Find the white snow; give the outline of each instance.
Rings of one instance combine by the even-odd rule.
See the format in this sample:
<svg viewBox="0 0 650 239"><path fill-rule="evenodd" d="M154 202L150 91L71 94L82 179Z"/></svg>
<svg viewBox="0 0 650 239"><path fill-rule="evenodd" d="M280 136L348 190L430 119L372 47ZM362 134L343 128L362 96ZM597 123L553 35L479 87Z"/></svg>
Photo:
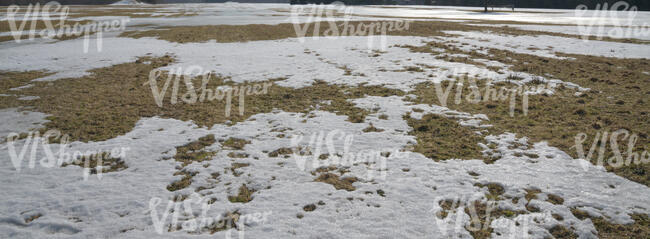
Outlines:
<svg viewBox="0 0 650 239"><path fill-rule="evenodd" d="M515 36L476 32L449 31L445 31L446 33L459 35L459 37L449 38L455 40L475 46L480 47L488 47L507 50L520 53L532 54L545 57L559 58L554 54L558 52L563 53L587 55L621 58L646 58L650 57L650 47L643 44L637 44L578 39L544 35L532 36L525 36L519 35Z"/></svg>
<svg viewBox="0 0 650 239"><path fill-rule="evenodd" d="M418 46L438 39L417 37L387 36L385 42L386 49L381 50L380 37L307 38L239 43L217 43L213 42L180 44L148 38L135 39L110 37L103 40L103 51L97 52L92 50L94 46L90 46L91 51L79 57L83 40L77 40L52 43L55 47L44 53L38 45L32 44L7 49L0 59L9 63L0 65L0 70L14 71L29 70L39 70L57 73L37 80L50 80L87 75L88 70L134 61L136 57L147 55L161 56L169 53L179 60L162 69L175 71L180 68L184 71L193 66L198 66L206 72L211 71L229 77L235 82L250 82L263 81L274 78L287 78L275 84L291 87L302 87L310 85L316 80L321 80L331 83L353 85L364 83L371 85L384 85L390 88L409 90L416 84L427 81L439 82L451 75L457 76L467 73L473 76L492 79L496 81L505 79L514 73L527 81L536 77L525 73L516 73L505 70L499 73L472 65L441 60L430 54L412 53L406 48L396 47L396 45L409 45ZM422 72L406 71L406 67L420 67ZM345 75L344 67L352 71L352 75ZM79 60L83 60L84 64L79 64Z"/></svg>
<svg viewBox="0 0 650 239"><path fill-rule="evenodd" d="M498 145L496 150L504 157L489 166L478 160L453 160L435 162L417 153L397 154L394 150L406 146L415 139L406 133L410 130L400 116L415 107L434 113L444 113L445 109L422 105L408 106L397 97L371 97L355 101L361 106L379 107L379 112L369 121L384 132L362 133L368 123L356 124L345 121L345 117L326 112L315 111L310 117L300 114L280 112L256 115L249 120L232 126L216 125L210 129L196 127L191 123L170 119L149 118L141 120L132 132L104 142L72 143L66 152L129 147L125 158L128 170L104 174L100 180L93 174L84 182L81 168L74 166L45 168L38 164L31 169L25 161L20 172L16 171L9 160L0 160L1 183L5 185L1 207L0 233L5 237L17 233L34 237L55 236L92 237L117 234L125 229L123 237L156 237L149 204L152 198L161 198L163 203L155 209L161 216L168 200L179 194L190 193L200 186L215 187L200 192L201 196L218 199L209 210L211 216L236 210L243 214L270 211L269 220L246 226L245 235L253 238L298 236L359 237L378 235L389 237L421 237L429 235L457 235L467 238L466 230L453 231L453 221L436 223L437 202L446 199L468 199L481 197L485 191L473 185L477 183L498 183L504 186L507 195L523 197L525 187L542 189L541 199L530 202L542 209L540 213L530 215L545 219L539 223L527 222L526 226L533 232L532 238L543 238L547 232L542 229L556 224L573 225L583 237L593 236L593 226L572 216L568 207L580 207L610 216L614 221L622 223L631 221L627 213L645 213L650 203L648 188L569 157L564 153L543 143L537 143L530 149L508 148L514 141L526 142L509 134L487 138ZM393 156L385 161L385 167L375 164L348 164L350 172L345 175L360 177L362 181L355 183L356 191L336 190L330 185L313 181L311 161L307 160L306 169L300 169L295 158L269 158L264 152L292 145L289 138L277 138L273 129L287 128L284 134L309 138L312 134L338 132L338 136L333 138L335 152L342 154L345 142L337 137L354 135L348 153L369 152L393 152ZM174 154L174 147L211 133L218 139L237 137L252 141L243 150L251 156L243 159L230 159L218 143L208 148L217 152L212 161L187 166L198 173L190 187L174 193L166 191L165 186L181 176L174 176L176 161L163 159ZM227 196L236 193L237 186L244 183L257 190L252 201L244 204L228 202ZM225 170L232 162L251 163L248 167L236 169L243 173L238 178ZM554 205L542 200L546 193L558 194L566 200L565 205ZM326 202L312 212L303 212L302 207L320 201ZM26 225L22 219L35 214L43 215L34 223ZM537 153L541 158L516 157L515 152ZM521 209L525 206L505 200L500 202L504 206ZM552 212L562 215L566 220L559 222L547 216ZM182 237L188 234L184 231L168 232L164 236ZM374 117L381 112L390 116L384 123ZM211 172L222 172L216 183L209 176ZM469 217L461 213L461 226L469 222ZM514 227L516 235L523 233L522 225ZM200 213L200 205L190 205L192 211ZM372 192L380 189L385 192L385 198ZM501 220L524 220L528 216L522 215L515 218ZM7 147L3 144L0 155L7 155ZM477 177L469 176L468 171L479 173ZM322 152L334 153L323 145ZM301 220L295 216L299 213L306 215ZM216 235L200 234L201 239ZM297 145L308 146L308 139ZM441 226L451 224L445 232ZM217 236L233 232L218 232ZM502 236L510 236L507 229ZM452 212L448 219L457 217ZM43 155L39 149L37 159ZM171 223L171 214L166 223Z"/></svg>
<svg viewBox="0 0 650 239"><path fill-rule="evenodd" d="M530 31L539 31L559 33L582 36L608 37L620 39L624 39L628 38L633 39L650 40L650 28L642 28L626 27L602 26L598 25L592 26L585 25L585 26L576 25L572 26L566 25L536 25L514 24L509 25L505 24L490 24L491 27L508 27ZM481 26L487 26L484 24L470 24L468 25Z"/></svg>
<svg viewBox="0 0 650 239"><path fill-rule="evenodd" d="M25 133L31 130L37 129L42 127L44 123L49 121L44 119L47 115L39 112L33 112L25 110L21 110L14 108L9 108L0 110L0 122L3 122L0 125L0 142L4 142L7 136L11 133Z"/></svg>

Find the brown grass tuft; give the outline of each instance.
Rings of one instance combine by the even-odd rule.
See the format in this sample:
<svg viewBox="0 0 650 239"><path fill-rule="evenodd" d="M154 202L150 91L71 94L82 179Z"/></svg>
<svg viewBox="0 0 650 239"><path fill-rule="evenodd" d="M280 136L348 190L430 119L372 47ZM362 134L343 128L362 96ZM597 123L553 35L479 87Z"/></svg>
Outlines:
<svg viewBox="0 0 650 239"><path fill-rule="evenodd" d="M250 189L244 184L239 188L238 195L232 196L228 196L228 200L233 203L245 203L249 202L253 199L252 194L256 191L251 189Z"/></svg>
<svg viewBox="0 0 650 239"><path fill-rule="evenodd" d="M320 176L314 180L317 182L321 182L333 185L335 189L339 190L344 189L342 190L353 191L357 189L352 185L353 183L358 181L358 178L354 177L347 177L341 178L337 175L333 173L325 173L318 175Z"/></svg>

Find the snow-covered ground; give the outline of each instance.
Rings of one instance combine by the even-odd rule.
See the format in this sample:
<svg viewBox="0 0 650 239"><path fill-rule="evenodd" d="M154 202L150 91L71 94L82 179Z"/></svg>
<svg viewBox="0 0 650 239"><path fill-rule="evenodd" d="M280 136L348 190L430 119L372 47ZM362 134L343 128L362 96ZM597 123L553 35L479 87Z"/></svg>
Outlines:
<svg viewBox="0 0 650 239"><path fill-rule="evenodd" d="M523 198L526 189L537 188L543 192L530 203L541 211L492 221L495 238L546 238L554 224L570 227L582 238L594 238L598 234L590 220L580 220L571 213L571 208L579 208L593 215L604 215L616 223L630 223L632 213L650 214L650 188L605 171L543 142L528 142L527 138L508 133L500 135L482 135L496 148L481 145L484 150L499 154L503 157L491 165L479 160L449 160L436 162L418 153L406 151L416 140L402 116L408 112L415 118L431 113L449 116L466 125L486 127L491 123L486 116L453 111L437 105L413 105L403 96L376 97L370 96L352 101L356 106L373 110L364 123L351 123L343 116L319 110L306 114L278 111L255 115L243 122L200 127L190 121L153 117L140 119L133 131L102 142L72 142L63 149L68 153L102 149L124 149L126 170L86 177L79 167L52 167L47 165L45 150L39 144L33 152L26 139L0 145L0 238L208 238L220 237L273 238L473 238L464 227L471 219L460 209L441 219L435 215L441 210L438 202L448 199L471 201L483 197L488 190L474 184L497 183L505 189L504 196ZM455 41L460 48L479 50L484 47L549 57L564 53L623 58L647 58L650 54L650 45L583 40L553 36L509 36L480 32L449 31L450 37L387 36L385 48L379 47L380 37L370 38L374 46L368 47L369 37L310 38L228 43L205 42L180 44L152 38L124 38L115 33L106 33L101 41L102 51L94 50L98 42L91 36L89 53L83 53L84 40L0 42L0 71L19 71L36 70L56 73L36 80L53 80L87 75L89 70L134 61L137 57L172 54L178 61L163 68L167 70L198 66L207 71L217 72L239 83L281 78L277 85L298 88L308 86L317 81L354 86L365 84L409 91L418 83L435 82L466 73L501 80L515 74L527 81L539 76L504 69L497 74L477 65L446 61L429 54L412 52L396 45L420 46L430 41ZM151 24L155 26L267 24L289 23L287 4L224 4L162 5L167 9L196 8L199 15L174 18L132 18L128 25ZM477 8L426 7L384 8L380 6L355 7L355 14L373 16L354 18L360 20L405 17L430 17L450 19L501 20L574 24L588 19L575 17L570 10L542 10L538 13L506 13L482 14L469 11ZM356 164L330 163L348 168L345 175L359 178L354 191L336 190L332 185L314 181L314 159L308 158L303 166L300 155L272 158L267 153L283 147L309 146L309 136L331 134L332 148L322 144L322 153L358 156ZM217 141L233 137L251 141L241 151L249 156L240 159L227 156L231 151L218 142L206 148L216 153L209 162L189 164L186 168L197 172L190 187L172 193L166 187L183 176L174 174L181 163L168 159L176 154L176 147L213 133ZM167 229L174 222L172 209L179 214L179 224L193 222L235 211L260 219L246 221L244 227L214 233ZM26 132L43 124L47 115L36 112L22 112L12 108L0 110L1 134ZM228 200L243 183L257 190L249 203L233 203ZM524 199L499 201L499 207L525 211ZM637 26L650 22L650 13L640 12L634 22ZM522 29L566 32L560 28L521 25ZM10 155L25 149L26 160L19 165ZM250 164L238 169L239 177L227 170L234 162ZM173 203L168 201L180 193L193 196L183 202ZM550 193L565 199L559 206L546 201ZM217 199L205 212L201 202ZM307 204L315 204L317 208L309 213L302 209ZM363 132L371 125L384 130L380 132ZM382 156L373 161L364 158L367 153ZM409 67L422 67L422 71L403 71ZM217 181L209 176L214 172L222 173ZM545 75L544 80L563 83ZM552 214L562 215L563 221L556 220ZM291 142L296 137L304 137L301 142ZM60 148L57 144L46 145L54 149Z"/></svg>

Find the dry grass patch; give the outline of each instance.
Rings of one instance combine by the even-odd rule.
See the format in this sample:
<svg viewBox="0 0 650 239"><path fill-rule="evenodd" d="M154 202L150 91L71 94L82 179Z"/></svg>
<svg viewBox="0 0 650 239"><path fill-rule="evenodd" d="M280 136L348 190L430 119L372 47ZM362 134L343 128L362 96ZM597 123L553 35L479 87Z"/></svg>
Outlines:
<svg viewBox="0 0 650 239"><path fill-rule="evenodd" d="M228 196L228 200L233 203L245 203L249 202L253 199L252 194L256 191L252 189L249 189L244 183L239 189L238 194L234 196Z"/></svg>
<svg viewBox="0 0 650 239"><path fill-rule="evenodd" d="M575 136L583 132L588 136L582 147L588 151L597 133L614 132L620 129L624 129L638 136L638 140L631 151L640 153L650 150L650 141L648 137L650 105L648 103L650 92L650 78L642 72L650 70L650 61L643 59L623 59L578 55L559 54L574 59L554 59L494 49L489 49L489 55L473 52L466 52L439 42L432 42L426 47L408 47L414 52L432 52L432 48L443 48L454 53L468 54L476 58L498 61L511 66L510 70L539 75L552 75L556 78L590 88L590 91L576 94L576 90L561 86L557 87L554 95L528 95L528 111L525 116L521 110L523 97L515 97L515 106L514 117L510 117L510 106L508 102L489 100L483 100L478 103L463 100L458 104L451 102L454 96L452 92L447 103L449 108L474 114L482 113L487 115L494 126L488 130L493 134L500 134L504 132L511 132L528 137L534 142L548 141L550 145L560 148L577 159ZM636 182L650 186L650 164L637 161L617 169L605 164L608 170ZM414 103L441 104L436 96L434 84L422 83L416 87ZM625 159L627 156L628 140L618 139L619 149ZM607 141L605 159L614 156L611 144ZM481 79L476 82L479 89L483 89L487 82ZM469 84L464 84L463 92L469 92ZM507 85L514 87L514 84L501 83Z"/></svg>
<svg viewBox="0 0 650 239"><path fill-rule="evenodd" d="M227 156L233 158L247 158L249 155L250 154L238 152L229 152Z"/></svg>
<svg viewBox="0 0 650 239"><path fill-rule="evenodd" d="M575 239L579 236L565 227L561 225L556 225L549 229L549 232L554 238L559 239Z"/></svg>
<svg viewBox="0 0 650 239"><path fill-rule="evenodd" d="M371 123L367 128L363 129L362 131L367 133L368 132L382 132L385 130L378 128L374 127Z"/></svg>
<svg viewBox="0 0 650 239"><path fill-rule="evenodd" d="M209 230L211 234L213 234L217 232L234 228L237 229L237 224L241 215L238 211L234 211L236 212L228 212L224 214L221 220L215 222L211 225L208 226L208 230Z"/></svg>
<svg viewBox="0 0 650 239"><path fill-rule="evenodd" d="M1 72L0 77L0 94L5 94L0 97L0 108L7 108L18 107L21 105L17 99L21 96L21 91L14 91L10 90L10 89L28 85L30 81L50 75L52 74L40 71L32 71L16 72L13 71L9 72Z"/></svg>
<svg viewBox="0 0 650 239"><path fill-rule="evenodd" d="M0 94L16 94L37 96L41 98L23 102L14 97L4 97L0 106L7 108L21 106L52 115L46 125L46 129L57 129L71 136L71 140L88 141L102 141L130 132L140 118L158 116L164 118L172 118L187 121L191 120L200 126L210 126L228 121L237 122L246 120L249 116L260 113L268 113L275 109L291 112L306 113L316 109L323 101L332 101L329 105L320 106L320 109L347 116L349 121L357 123L363 122L370 111L356 107L349 99L361 98L367 95L378 96L403 95L402 91L389 89L379 86L364 86L354 87L338 85L330 85L320 81L311 86L298 89L276 86L270 87L267 94L250 96L245 99L245 111L241 116L235 107L229 116L225 115L226 103L222 100L207 101L190 104L181 101L175 104L169 104L172 94L168 91L163 100L163 107L159 107L156 103L149 85L142 84L149 81L148 77L151 70L170 64L174 61L170 55L156 58L144 57L133 62L92 70L87 77L60 79L53 82L29 82L29 80L44 75L38 72L12 73L20 78L7 82L1 81ZM239 86L222 78L213 77L206 86L209 90L224 85ZM16 92L7 90L9 87L20 86L28 83L35 85ZM196 89L201 86L201 78L191 79ZM237 107L240 97L233 97L232 104ZM186 90L181 86L178 94L184 94Z"/></svg>
<svg viewBox="0 0 650 239"><path fill-rule="evenodd" d="M466 159L482 159L483 157L478 143L485 141L482 138L469 128L462 126L455 121L446 117L432 114L428 114L419 119L411 118L409 114L405 116L408 124L413 130L408 134L416 136L417 142L413 151L420 153L436 161L455 158Z"/></svg>
<svg viewBox="0 0 650 239"><path fill-rule="evenodd" d="M293 151L293 150L289 148L283 147L284 148L280 148L268 153L268 156L271 157L277 157L281 155L283 155L286 157L294 152Z"/></svg>
<svg viewBox="0 0 650 239"><path fill-rule="evenodd" d="M42 214L38 213L27 217L24 219L25 223L29 223L43 216Z"/></svg>
<svg viewBox="0 0 650 239"><path fill-rule="evenodd" d="M537 199L537 194L541 193L541 190L535 188L531 188L529 189L525 189L526 193L525 196L524 196L527 201L529 201L533 199Z"/></svg>
<svg viewBox="0 0 650 239"><path fill-rule="evenodd" d="M269 25L261 24L251 24L242 26L232 25L196 26L172 27L166 27L152 30L140 31L132 31L124 32L119 36L124 37L138 38L147 37L152 37L173 42L185 43L192 42L204 42L210 40L214 40L217 42L240 42L266 40L274 40L295 37L297 36L292 24Z"/></svg>
<svg viewBox="0 0 650 239"><path fill-rule="evenodd" d="M491 233L493 232L493 228L490 225L493 220L504 217L509 218L513 218L519 215L528 214L528 212L524 211L514 211L506 209L497 208L489 208L487 203L485 203L478 201L474 201L473 205L464 209L465 213L471 217L470 225L466 227L466 228L475 239L491 238ZM471 211L475 209L475 212Z"/></svg>
<svg viewBox="0 0 650 239"><path fill-rule="evenodd" d="M174 176L183 175L183 178L174 182L167 186L168 191L175 191L186 188L190 185L192 178L199 172L191 172L184 169L184 167L194 162L201 162L212 159L216 152L208 152L203 149L209 146L213 145L216 141L213 134L209 134L198 139L181 146L176 147L176 153L173 158L178 162L182 163L180 170L173 174ZM212 178L216 179L219 175L217 172L216 177L214 173Z"/></svg>
<svg viewBox="0 0 650 239"><path fill-rule="evenodd" d="M231 173L236 177L241 176L239 175L243 174L242 172L238 172L237 169L250 166L250 164L248 163L232 163L230 169Z"/></svg>
<svg viewBox="0 0 650 239"><path fill-rule="evenodd" d="M210 40L214 40L217 42L240 42L266 40L273 40L297 37L296 31L293 24L286 23L275 25L256 24L242 25L224 25L202 26L162 27L153 30L124 32L120 36L136 38L152 37L173 42L185 43L190 42L204 42ZM399 31L388 31L387 34L391 35L414 36L423 36L446 35L440 31L447 30L478 30L481 28L449 22L428 21L426 22L414 22L410 23L408 29ZM301 24L297 26L301 28L306 28L305 36L315 36L315 24ZM356 28L361 24L367 26L370 24L380 24L382 22L356 21L346 23ZM322 24L317 33L322 37L324 32L328 30L329 26ZM335 22L341 30L344 22ZM343 33L344 37L350 33Z"/></svg>
<svg viewBox="0 0 650 239"><path fill-rule="evenodd" d="M152 37L173 42L185 43L190 42L205 42L209 40L214 40L217 42L240 42L266 40L273 40L298 37L293 24L286 23L275 25L256 24L242 25L185 26L180 27L160 27L156 29L144 31L131 31L122 33L120 36L133 38ZM582 39L581 35L575 35L551 32L521 30L509 27L476 26L460 23L445 21L413 21L408 24L408 29L396 31L386 31L387 35L408 36L422 36L426 37L437 36L450 36L441 31L470 31L489 32L499 34L534 36L537 35L547 35ZM634 39L619 39L604 37L602 41L644 44L649 44L650 41L646 41ZM375 25L382 24L382 21L358 21L346 23L356 29L361 24L367 26L371 24ZM306 28L305 36L315 36L315 24L299 24L300 29ZM318 35L323 36L325 31L329 30L329 25L321 23L321 27L318 30ZM340 21L335 23L339 29L343 29L344 22ZM590 40L596 40L596 37L589 37ZM348 33L342 33L342 37L350 34ZM360 35L368 35L367 31ZM401 19L407 19L409 18L399 17Z"/></svg>
<svg viewBox="0 0 650 239"><path fill-rule="evenodd" d="M173 182L169 185L167 186L167 190L172 192L186 188L190 185L191 185L191 181L193 177L197 174L199 173L195 172L191 172L183 170L184 171L179 171L173 174L175 175L173 176L182 175L184 176L179 180Z"/></svg>
<svg viewBox="0 0 650 239"><path fill-rule="evenodd" d="M232 149L239 150L243 149L246 144L250 144L250 141L242 139L234 138L231 137L224 141L222 144L224 146Z"/></svg>
<svg viewBox="0 0 650 239"><path fill-rule="evenodd" d="M548 194L547 197L548 198L547 201L553 204L558 205L562 205L564 203L564 199L561 197L557 195L553 194Z"/></svg>
<svg viewBox="0 0 650 239"><path fill-rule="evenodd" d="M484 184L477 183L473 185L476 186L480 188L486 187L488 188L488 192L485 197L489 200L501 200L500 196L504 194L505 193L505 189L500 184L494 183L489 183L484 185Z"/></svg>
<svg viewBox="0 0 650 239"><path fill-rule="evenodd" d="M490 204L479 201L473 201L466 205L462 202L448 199L439 202L439 204L442 209L436 216L442 219L446 218L450 212L456 212L460 206L464 206L464 211L470 218L470 224L464 228L471 234L473 238L478 239L491 238L491 234L493 229L490 225L492 221L504 217L509 218L513 218L520 215L529 213L525 211L514 211L500 208L494 204Z"/></svg>
<svg viewBox="0 0 650 239"><path fill-rule="evenodd" d="M318 175L320 176L313 181L320 182L331 184L335 189L340 190L344 189L342 190L353 191L357 189L352 184L355 182L359 181L359 179L355 177L340 177L339 175L332 173L325 173Z"/></svg>
<svg viewBox="0 0 650 239"><path fill-rule="evenodd" d="M309 205L305 205L303 208L303 210L307 212L314 211L316 209L316 205L314 204L307 204Z"/></svg>
<svg viewBox="0 0 650 239"><path fill-rule="evenodd" d="M215 152L209 152L203 151L204 148L209 146L215 143L216 141L213 134L209 134L198 139L185 145L176 147L176 153L174 159L179 162L182 162L184 167L194 162L200 162L211 159L211 157L215 155Z"/></svg>
<svg viewBox="0 0 650 239"><path fill-rule="evenodd" d="M572 208L571 211L577 219L583 220L589 218L592 222L598 232L598 237L602 239L632 238L650 238L650 218L645 214L632 214L630 215L635 222L631 224L624 224L626 225L612 223L601 217L592 217L587 213L578 209Z"/></svg>

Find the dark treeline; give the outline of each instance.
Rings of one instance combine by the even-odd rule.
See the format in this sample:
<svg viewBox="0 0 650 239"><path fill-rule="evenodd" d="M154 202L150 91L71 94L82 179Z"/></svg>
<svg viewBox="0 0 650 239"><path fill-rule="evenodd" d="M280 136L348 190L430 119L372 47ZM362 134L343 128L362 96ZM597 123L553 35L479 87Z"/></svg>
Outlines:
<svg viewBox="0 0 650 239"><path fill-rule="evenodd" d="M603 3L608 3L608 9L619 0L488 0L488 5L495 6L508 6L514 4L515 8L544 8L567 9L574 9L579 5L584 4L590 9L595 9L599 3L602 10ZM452 6L469 6L484 7L484 0L338 0L348 5L382 5L405 4ZM286 3L290 1L293 4L320 3L329 4L335 0L239 0L241 2L249 2ZM110 4L119 0L58 0L59 3L66 5L95 4ZM142 2L153 3L197 3L224 2L228 0L141 0ZM13 5L11 4L23 5L32 4L38 2L42 4L52 1L50 0L0 0L0 5ZM637 6L639 10L646 11L650 11L650 0L625 0L631 6ZM237 2L237 0L231 0Z"/></svg>
<svg viewBox="0 0 650 239"><path fill-rule="evenodd" d="M599 3L599 9L602 10L605 3L608 5L607 9L611 10L612 5L621 0L488 0L488 6L514 6L516 8L543 8L566 9L574 9L580 5L586 5L591 10L595 10ZM413 5L428 5L451 6L467 6L482 7L486 4L484 0L338 0L348 5L388 5L392 4ZM628 6L636 6L641 11L646 11L650 10L650 0L627 0ZM337 0L291 0L291 4L296 4L319 3L328 4ZM627 10L621 7L617 10Z"/></svg>
<svg viewBox="0 0 650 239"><path fill-rule="evenodd" d="M342 2L348 5L436 5L432 2L436 0L290 0L290 4L307 4L311 3L322 4L329 4L333 2Z"/></svg>
<svg viewBox="0 0 650 239"><path fill-rule="evenodd" d="M609 9L611 10L611 5L622 0L488 0L488 5L504 6L513 4L517 8L543 8L566 9L574 9L580 5L586 5L591 10L595 10L599 3L601 11L604 3L607 3ZM455 6L478 6L482 7L484 4L483 0L433 0L435 1L434 5ZM650 0L625 0L630 6L637 6L639 11L646 11L650 10ZM622 6L619 10L624 10Z"/></svg>

